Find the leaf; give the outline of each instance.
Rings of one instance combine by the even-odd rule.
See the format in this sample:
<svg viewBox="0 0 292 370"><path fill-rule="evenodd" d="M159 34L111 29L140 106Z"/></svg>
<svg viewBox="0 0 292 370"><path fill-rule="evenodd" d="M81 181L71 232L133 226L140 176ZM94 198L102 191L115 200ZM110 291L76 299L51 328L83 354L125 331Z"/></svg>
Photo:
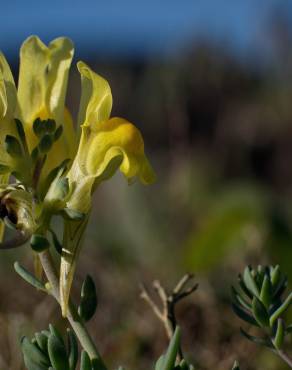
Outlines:
<svg viewBox="0 0 292 370"><path fill-rule="evenodd" d="M80 316L84 321L88 321L92 318L95 313L97 306L97 298L95 284L92 278L88 275L87 275L83 283L81 293L81 300L80 304L78 308L78 312Z"/></svg>
<svg viewBox="0 0 292 370"><path fill-rule="evenodd" d="M268 327L270 322L268 313L265 307L261 301L256 297L254 297L252 303L252 308L254 316L257 322L263 327Z"/></svg>
<svg viewBox="0 0 292 370"><path fill-rule="evenodd" d="M261 301L264 305L266 309L268 309L271 303L271 298L272 300L271 293L271 288L272 290L270 279L266 274L265 276L262 285L261 291L260 294L260 299Z"/></svg>
<svg viewBox="0 0 292 370"><path fill-rule="evenodd" d="M170 342L166 353L164 357L163 363L160 369L161 370L171 370L174 368L177 354L179 349L180 344L181 332L180 328L177 326Z"/></svg>
<svg viewBox="0 0 292 370"><path fill-rule="evenodd" d="M78 360L78 343L76 337L74 333L71 329L67 329L68 339L69 356L68 358L69 362L69 366L70 370L74 370L77 364Z"/></svg>
<svg viewBox="0 0 292 370"><path fill-rule="evenodd" d="M249 340L256 344L267 347L271 349L273 349L274 348L272 343L271 343L270 339L257 337L251 335L247 333L244 329L240 328L241 334L247 338Z"/></svg>
<svg viewBox="0 0 292 370"><path fill-rule="evenodd" d="M277 322L276 332L274 337L273 339L273 343L275 347L279 350L281 349L284 340L285 334L285 324L283 320L282 319L278 319Z"/></svg>
<svg viewBox="0 0 292 370"><path fill-rule="evenodd" d="M239 293L232 285L231 290L231 297L234 304L240 305L244 307L247 311L249 311L251 310L251 306Z"/></svg>
<svg viewBox="0 0 292 370"><path fill-rule="evenodd" d="M55 370L69 370L69 364L65 346L64 345L57 336L56 336L52 334L49 336L48 343L48 352L51 363Z"/></svg>
<svg viewBox="0 0 292 370"><path fill-rule="evenodd" d="M42 352L43 351L46 355L47 354L48 348L48 336L42 333L36 333L35 336L38 346Z"/></svg>
<svg viewBox="0 0 292 370"><path fill-rule="evenodd" d="M233 310L238 317L247 322L253 325L258 327L259 325L257 321L247 312L239 306L233 303L232 302L232 306Z"/></svg>
<svg viewBox="0 0 292 370"><path fill-rule="evenodd" d="M270 325L272 326L278 317L284 313L289 307L292 302L292 291L289 295L279 308L274 312L270 318Z"/></svg>
<svg viewBox="0 0 292 370"><path fill-rule="evenodd" d="M51 333L53 335L56 337L60 340L63 345L64 345L64 342L62 336L55 326L54 326L51 324L49 324L49 337Z"/></svg>
<svg viewBox="0 0 292 370"><path fill-rule="evenodd" d="M25 364L28 369L29 370L46 370L49 366L50 364L47 357L45 355L36 345L31 343L26 336L21 341L21 348L24 356L24 360Z"/></svg>
<svg viewBox="0 0 292 370"><path fill-rule="evenodd" d="M83 350L81 353L81 359L80 366L80 370L91 370L91 362L89 357L87 353Z"/></svg>
<svg viewBox="0 0 292 370"><path fill-rule="evenodd" d="M36 289L41 290L47 292L47 291L44 284L28 271L17 262L14 263L14 268L17 273L27 282L36 288Z"/></svg>
<svg viewBox="0 0 292 370"><path fill-rule="evenodd" d="M158 359L155 365L155 370L161 370L164 363L164 360L165 356L163 355L161 355Z"/></svg>
<svg viewBox="0 0 292 370"><path fill-rule="evenodd" d="M257 285L251 273L251 268L248 266L244 269L243 280L247 288L254 296L259 297L260 293Z"/></svg>

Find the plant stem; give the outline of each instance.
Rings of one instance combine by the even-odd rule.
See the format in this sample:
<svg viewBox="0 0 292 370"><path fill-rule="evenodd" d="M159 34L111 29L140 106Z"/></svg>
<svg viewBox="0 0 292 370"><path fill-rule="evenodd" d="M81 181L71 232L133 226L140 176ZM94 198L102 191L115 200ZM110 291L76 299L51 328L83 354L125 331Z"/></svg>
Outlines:
<svg viewBox="0 0 292 370"><path fill-rule="evenodd" d="M107 370L96 347L89 333L72 302L70 302L69 305L67 318L69 322L80 342L82 347L88 354L92 361L94 359L98 361L100 366L105 370ZM46 250L39 254L41 263L49 283L50 283L51 289L52 294L59 304L60 303L59 284L59 280L57 272L53 261L50 252Z"/></svg>
<svg viewBox="0 0 292 370"><path fill-rule="evenodd" d="M284 351L280 350L279 349L276 353L281 357L284 362L286 362L286 364L288 364L291 369L292 367L292 360Z"/></svg>

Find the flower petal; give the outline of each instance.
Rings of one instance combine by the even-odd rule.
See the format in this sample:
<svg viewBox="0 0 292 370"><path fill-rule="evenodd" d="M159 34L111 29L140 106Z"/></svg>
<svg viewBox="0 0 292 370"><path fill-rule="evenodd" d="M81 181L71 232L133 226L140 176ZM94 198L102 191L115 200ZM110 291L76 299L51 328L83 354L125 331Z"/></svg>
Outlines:
<svg viewBox="0 0 292 370"><path fill-rule="evenodd" d="M29 143L28 143L31 150L34 146L37 140L32 131L32 123L38 116L43 119L50 118L54 119L58 125L63 124L65 105L65 97L68 79L68 73L73 55L74 50L71 40L67 38L57 38L50 43L48 47L36 36L30 36L23 44L20 51L20 65L18 91L18 96L20 108L20 115L24 123Z"/></svg>
<svg viewBox="0 0 292 370"><path fill-rule="evenodd" d="M155 175L144 153L144 144L142 136L139 130L132 123L120 118L113 118L109 120L101 122L98 125L82 126L82 132L78 152L71 168L68 174L69 182L72 189L72 194L67 207L72 208L84 213L88 212L90 208L90 204L91 194L94 188L101 182L111 177L118 168L130 180L137 176L143 184L151 184L155 179Z"/></svg>
<svg viewBox="0 0 292 370"><path fill-rule="evenodd" d="M112 96L110 87L107 81L97 74L92 71L85 63L80 61L77 65L79 71L81 75L81 79L82 91L80 104L78 118L78 127L82 124L85 125L97 124L101 121L107 120L110 115L112 107Z"/></svg>
<svg viewBox="0 0 292 370"><path fill-rule="evenodd" d="M3 54L0 52L0 164L7 166L13 166L14 162L13 158L6 152L4 145L6 135L10 135L18 138L16 127L14 120L17 103L17 96L16 89L12 73L8 64ZM7 175L5 174L3 179L6 179Z"/></svg>
<svg viewBox="0 0 292 370"><path fill-rule="evenodd" d="M10 118L14 118L14 115L17 103L17 94L13 76L10 69L9 65L6 60L3 54L0 51L0 118L2 118L8 114ZM4 103L5 108L1 110L1 102Z"/></svg>

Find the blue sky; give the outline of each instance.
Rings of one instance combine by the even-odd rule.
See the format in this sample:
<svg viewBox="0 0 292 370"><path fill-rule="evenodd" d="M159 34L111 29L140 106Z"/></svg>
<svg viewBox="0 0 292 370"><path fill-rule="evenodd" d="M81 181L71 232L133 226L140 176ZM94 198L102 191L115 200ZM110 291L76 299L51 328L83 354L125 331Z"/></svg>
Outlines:
<svg viewBox="0 0 292 370"><path fill-rule="evenodd" d="M37 34L46 42L57 36L64 35L71 37L75 43L79 56L92 55L117 56L154 55L166 55L170 53L177 53L191 41L203 38L229 44L235 50L241 52L257 47L266 28L268 20L276 5L287 13L292 11L292 1L272 0L151 0L144 1L136 0L108 0L58 1L54 0L48 1L41 0L35 1L12 0L1 3L0 26L0 49L9 56L15 57L22 41L31 34Z"/></svg>

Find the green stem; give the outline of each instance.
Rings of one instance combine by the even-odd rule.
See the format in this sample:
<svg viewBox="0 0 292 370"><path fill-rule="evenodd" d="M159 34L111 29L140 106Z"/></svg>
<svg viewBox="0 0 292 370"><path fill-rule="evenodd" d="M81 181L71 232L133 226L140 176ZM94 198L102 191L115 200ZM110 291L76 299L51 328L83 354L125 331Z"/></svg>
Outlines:
<svg viewBox="0 0 292 370"><path fill-rule="evenodd" d="M104 370L107 370L100 355L89 333L72 302L70 302L69 305L68 314L67 318L71 325L83 348L88 354L92 361L94 358ZM50 283L51 289L52 294L59 304L60 303L59 284L59 280L57 272L53 261L49 251L45 249L45 251L39 254L40 260L45 273L49 283Z"/></svg>

